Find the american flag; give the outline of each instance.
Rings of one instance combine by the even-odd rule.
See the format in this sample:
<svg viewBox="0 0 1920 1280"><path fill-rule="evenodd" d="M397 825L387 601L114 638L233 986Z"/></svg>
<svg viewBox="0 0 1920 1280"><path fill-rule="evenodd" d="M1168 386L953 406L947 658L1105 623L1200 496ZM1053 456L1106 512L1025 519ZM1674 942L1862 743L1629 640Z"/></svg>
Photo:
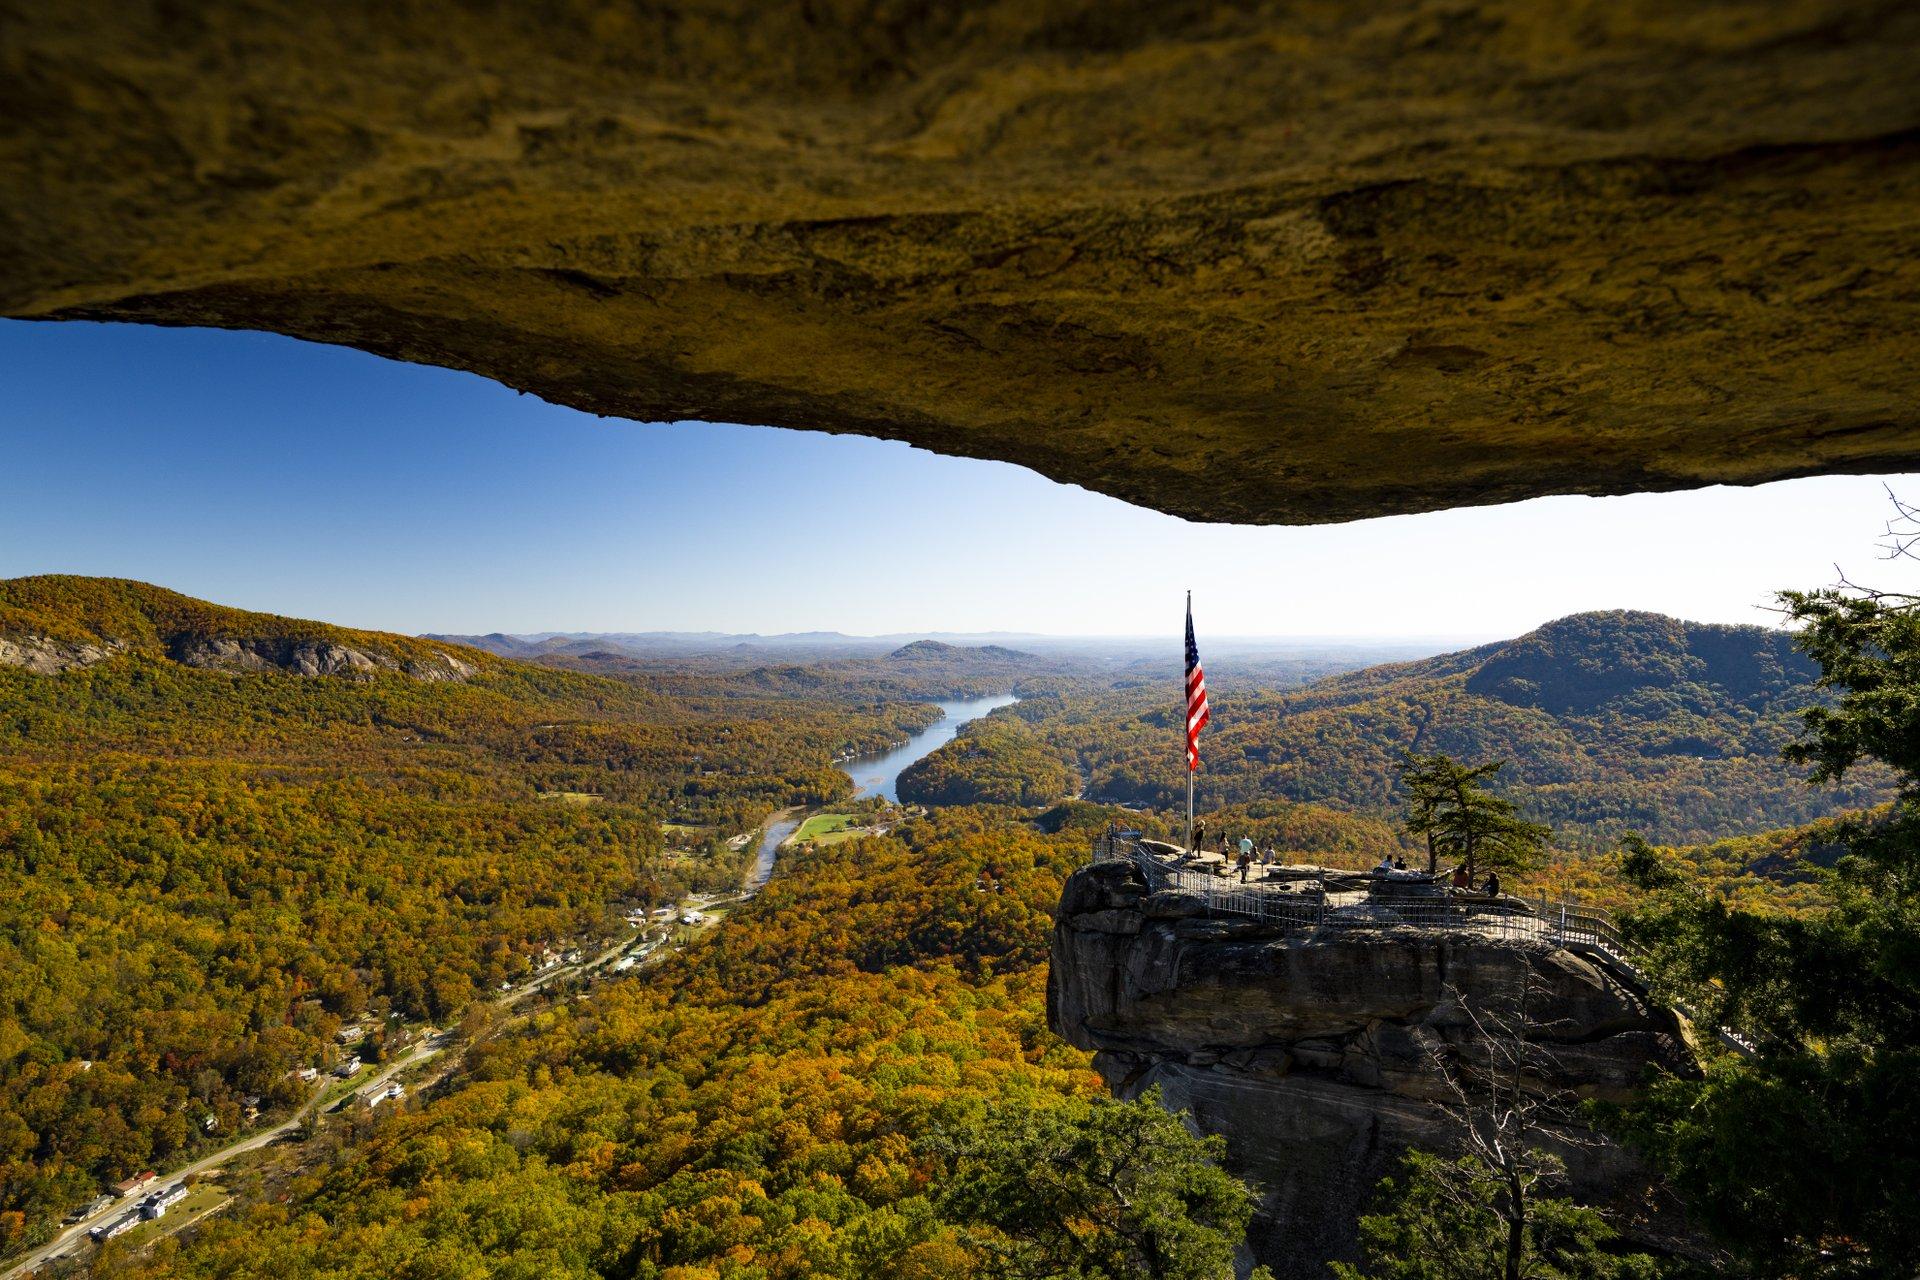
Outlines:
<svg viewBox="0 0 1920 1280"><path fill-rule="evenodd" d="M1198 737L1201 729L1211 718L1203 671L1200 664L1194 632L1189 595L1187 608L1185 642L1187 725L1187 759L1190 772L1198 769Z"/></svg>

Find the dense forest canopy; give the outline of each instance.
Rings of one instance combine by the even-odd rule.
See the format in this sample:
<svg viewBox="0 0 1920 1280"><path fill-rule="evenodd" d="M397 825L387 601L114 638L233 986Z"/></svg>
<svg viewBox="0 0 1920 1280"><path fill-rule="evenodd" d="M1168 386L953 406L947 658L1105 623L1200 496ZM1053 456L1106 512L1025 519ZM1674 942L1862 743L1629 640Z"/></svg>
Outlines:
<svg viewBox="0 0 1920 1280"><path fill-rule="evenodd" d="M486 1045L468 1075L415 1113L394 1114L290 1186L287 1199L213 1221L194 1244L162 1247L149 1262L112 1259L126 1277L231 1277L269 1255L280 1280L466 1274L750 1280L828 1275L863 1280L991 1274L992 1247L1012 1226L1000 1197L947 1194L982 1172L956 1166L991 1117L1020 1115L1028 1132L1069 1124L1102 1089L1084 1057L1045 1030L1043 990L1050 916L1064 877L1083 856L1092 830L1075 824L1044 836L1009 810L963 809L916 821L890 836L798 850L762 896L710 939L647 977L598 990ZM1127 1126L1137 1153L1145 1120Z"/></svg>
<svg viewBox="0 0 1920 1280"><path fill-rule="evenodd" d="M191 1153L236 1127L250 1098L270 1109L305 1098L294 1069L326 1061L342 1023L387 1016L445 1024L480 992L528 974L550 943L601 936L620 904L735 883L740 862L721 837L751 829L773 809L839 799L851 789L834 756L882 749L936 719L937 708L829 682L814 696L682 673L657 684L524 665L452 646L226 609L138 583L41 577L0 582L0 642L14 645L14 663L0 663L0 863L9 889L0 905L0 1230L34 1235L100 1184ZM709 832L707 858L662 859L662 822ZM301 675L302 646L339 646L374 662ZM51 675L18 664L53 653L68 665Z"/></svg>

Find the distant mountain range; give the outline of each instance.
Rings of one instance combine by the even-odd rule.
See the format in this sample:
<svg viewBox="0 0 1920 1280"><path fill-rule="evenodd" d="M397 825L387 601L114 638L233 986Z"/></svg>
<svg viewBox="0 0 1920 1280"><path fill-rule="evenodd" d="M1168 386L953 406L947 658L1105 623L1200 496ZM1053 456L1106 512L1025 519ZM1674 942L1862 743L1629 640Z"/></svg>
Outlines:
<svg viewBox="0 0 1920 1280"><path fill-rule="evenodd" d="M1015 650L1036 655L1120 664L1179 656L1179 637L1170 629L1165 636L1067 636L1006 632L914 632L861 636L826 630L775 634L665 631L643 632L560 632L464 634L429 633L423 639L472 647L501 656L533 661L555 658L592 661L619 657L648 660L695 660L703 663L744 666L882 656L923 640L959 648ZM1211 664L1307 663L1322 671L1425 657L1455 646L1460 640L1435 637L1396 639L1328 637L1220 637L1207 640L1206 654Z"/></svg>

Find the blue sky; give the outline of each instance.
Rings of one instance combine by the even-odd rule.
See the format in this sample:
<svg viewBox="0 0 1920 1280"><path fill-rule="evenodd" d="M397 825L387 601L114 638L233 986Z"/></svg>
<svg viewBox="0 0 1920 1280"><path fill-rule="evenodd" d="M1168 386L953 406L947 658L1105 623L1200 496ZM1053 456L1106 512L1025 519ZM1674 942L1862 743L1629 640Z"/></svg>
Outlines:
<svg viewBox="0 0 1920 1280"><path fill-rule="evenodd" d="M1200 628L1216 635L1497 637L1585 608L1643 607L1708 621L1761 621L1772 589L1828 582L1836 559L1857 573L1910 581L1874 565L1872 543L1886 516L1880 478L1834 477L1759 487L1605 499L1569 498L1302 529L1194 525L1053 482L1014 466L941 457L891 442L715 424L644 424L592 418L466 375L263 334L105 325L0 323L0 576L60 571L140 578L226 604L390 630L1034 631L1061 634L1139 634L1177 626L1181 589L1193 587ZM1436 566L1464 559L1479 565L1481 588L1462 595ZM1920 496L1920 477L1889 478L1903 493Z"/></svg>

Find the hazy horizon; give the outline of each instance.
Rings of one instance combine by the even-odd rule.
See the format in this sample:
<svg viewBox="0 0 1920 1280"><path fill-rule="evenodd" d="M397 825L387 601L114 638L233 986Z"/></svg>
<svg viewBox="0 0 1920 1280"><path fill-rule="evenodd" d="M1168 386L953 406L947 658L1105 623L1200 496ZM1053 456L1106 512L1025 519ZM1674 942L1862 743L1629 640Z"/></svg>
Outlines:
<svg viewBox="0 0 1920 1280"><path fill-rule="evenodd" d="M852 636L1004 633L1078 639L1175 635L1186 588L1194 590L1196 628L1213 642L1474 643L1523 633L1560 615L1637 608L1704 622L1770 624L1773 592L1830 583L1838 560L1856 576L1907 586L1914 575L1873 563L1887 509L1881 477L1832 476L1764 485L1602 498L1565 497L1303 528L1193 524L1052 481L1011 464L939 456L892 441L726 424L647 424L596 419L470 375L259 333L12 320L0 324L0 365L11 392L0 414L0 576L61 572L137 578L226 605L409 634L719 632L734 635L838 632ZM1920 477L1890 477L1903 492L1920 493Z"/></svg>

